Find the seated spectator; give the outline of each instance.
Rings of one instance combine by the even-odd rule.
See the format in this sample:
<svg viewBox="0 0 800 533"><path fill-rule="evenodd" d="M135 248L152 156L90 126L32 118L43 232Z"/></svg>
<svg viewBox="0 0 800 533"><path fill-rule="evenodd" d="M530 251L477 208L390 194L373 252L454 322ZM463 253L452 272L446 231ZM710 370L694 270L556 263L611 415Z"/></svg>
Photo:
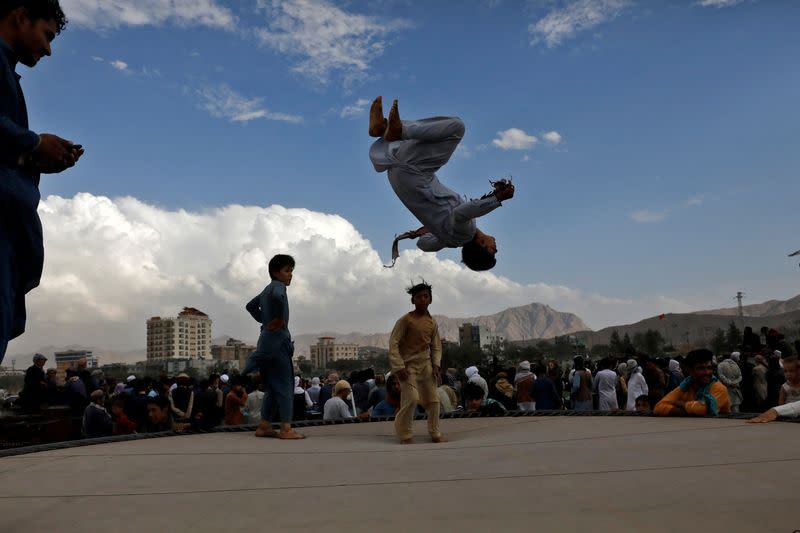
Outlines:
<svg viewBox="0 0 800 533"><path fill-rule="evenodd" d="M225 425L231 426L244 424L244 415L242 411L246 405L248 397L243 385L243 378L239 376L231 380L231 389L227 394L225 400L225 412L224 419Z"/></svg>
<svg viewBox="0 0 800 533"><path fill-rule="evenodd" d="M384 400L385 400L387 391L386 386L386 377L382 374L377 374L375 377L375 387L370 392L368 399L368 407L372 409Z"/></svg>
<svg viewBox="0 0 800 533"><path fill-rule="evenodd" d="M320 377L313 377L311 381L311 385L307 391L312 402L313 402L314 406L318 406L321 387L320 384Z"/></svg>
<svg viewBox="0 0 800 533"><path fill-rule="evenodd" d="M150 433L159 432L171 431L175 430L172 417L171 406L169 399L163 396L157 396L148 399L147 405L148 417L148 423L146 431Z"/></svg>
<svg viewBox="0 0 800 533"><path fill-rule="evenodd" d="M125 401L125 397L119 396L112 401L113 435L124 435L136 433L136 423L128 418L124 411Z"/></svg>
<svg viewBox="0 0 800 533"><path fill-rule="evenodd" d="M482 387L474 382L468 382L462 389L462 395L464 399L466 412L477 412L483 415L494 416L504 415L507 411L502 404L490 398L484 400Z"/></svg>
<svg viewBox="0 0 800 533"><path fill-rule="evenodd" d="M247 398L246 409L248 413L248 423L253 424L259 424L261 420L261 410L265 395L264 390L264 384L262 380L257 386L257 388L249 393Z"/></svg>
<svg viewBox="0 0 800 533"><path fill-rule="evenodd" d="M381 417L394 416L400 407L401 391L400 383L396 375L390 374L386 382L386 390L385 399L379 402L372 410L371 416L376 417Z"/></svg>
<svg viewBox="0 0 800 533"><path fill-rule="evenodd" d="M741 388L742 375L738 363L733 359L729 357L721 361L718 365L717 372L720 382L726 386L730 400L732 413L738 413L743 399Z"/></svg>
<svg viewBox="0 0 800 533"><path fill-rule="evenodd" d="M488 398L489 392L488 385L486 381L479 373L479 369L475 366L470 366L465 370L465 374L469 382L475 383L481 387L484 392L483 399ZM462 400L463 398L463 390L462 392Z"/></svg>
<svg viewBox="0 0 800 533"><path fill-rule="evenodd" d="M800 360L797 355L782 358L784 376L786 381L782 385L780 389L778 405L783 405L800 401Z"/></svg>
<svg viewBox="0 0 800 533"><path fill-rule="evenodd" d="M90 396L91 402L85 409L82 424L82 433L85 438L95 438L108 436L112 434L113 426L112 418L103 405L105 395L102 390L94 390Z"/></svg>
<svg viewBox="0 0 800 533"><path fill-rule="evenodd" d="M771 422L775 420L779 417L795 418L800 417L800 401L789 403L772 408L761 414L747 421L750 423L762 423Z"/></svg>
<svg viewBox="0 0 800 533"><path fill-rule="evenodd" d="M293 412L292 420L305 420L307 417L307 411L313 407L313 403L308 393L301 384L301 380L300 376L295 376L294 379Z"/></svg>
<svg viewBox="0 0 800 533"><path fill-rule="evenodd" d="M670 392L655 406L654 414L658 416L715 416L721 413L730 413L730 401L726 387L714 376L712 363L713 355L711 351L704 349L691 351L687 356L685 365L688 376L677 388Z"/></svg>
<svg viewBox="0 0 800 533"><path fill-rule="evenodd" d="M493 384L489 392L489 398L490 398L502 404L506 410L514 410L518 408L513 386L508 380L508 374L505 372L499 372L496 376Z"/></svg>
<svg viewBox="0 0 800 533"><path fill-rule="evenodd" d="M330 372L327 378L325 385L321 387L319 396L317 404L319 409L324 409L324 406L327 402L333 395L333 391L336 383L338 383L339 379L339 374L335 372Z"/></svg>
<svg viewBox="0 0 800 533"><path fill-rule="evenodd" d="M341 380L336 383L333 389L333 396L325 403L324 408L323 419L328 420L356 418L347 402L345 401L352 391L349 381ZM369 417L369 413L365 412L358 416L358 418L365 419Z"/></svg>
<svg viewBox="0 0 800 533"><path fill-rule="evenodd" d="M635 399L635 412L651 412L650 396L643 394Z"/></svg>

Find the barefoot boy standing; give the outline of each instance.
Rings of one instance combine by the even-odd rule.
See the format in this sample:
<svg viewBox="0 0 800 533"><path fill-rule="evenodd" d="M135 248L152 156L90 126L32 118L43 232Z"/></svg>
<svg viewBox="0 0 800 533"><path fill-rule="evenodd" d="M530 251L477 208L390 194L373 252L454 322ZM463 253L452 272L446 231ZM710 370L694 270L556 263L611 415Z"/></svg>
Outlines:
<svg viewBox="0 0 800 533"><path fill-rule="evenodd" d="M509 181L503 180L494 183L495 191L479 199L466 201L439 181L435 173L449 161L465 132L464 124L459 118L437 117L413 121L401 121L396 99L386 120L383 115L381 96L373 102L370 113L369 135L380 138L372 144L369 155L376 172L387 171L390 184L401 201L424 226L415 232L408 232L398 238L419 238L417 245L421 250L434 252L447 247L462 247L462 261L468 268L478 271L490 270L496 263L497 244L495 238L480 231L474 220L501 206L501 202L514 196L514 187ZM395 241L392 254L394 262L398 255Z"/></svg>
<svg viewBox="0 0 800 533"><path fill-rule="evenodd" d="M256 437L274 437L293 440L305 438L291 428L294 387L292 355L294 351L291 335L288 329L289 309L286 289L291 284L295 262L290 255L277 254L267 265L272 282L246 305L246 309L256 321L262 324L256 351L249 356L243 375L259 370L267 392L262 404L260 424L255 433ZM276 433L271 427L270 420L273 403L277 403L277 409L281 422L281 431Z"/></svg>
<svg viewBox="0 0 800 533"><path fill-rule="evenodd" d="M401 388L401 405L395 419L395 431L403 444L413 444L412 423L416 407L419 402L426 409L428 430L433 442L445 442L439 428L439 418L440 406L437 391L438 379L441 364L442 346L437 324L428 311L432 298L432 287L424 282L407 289L415 309L398 320L391 334L390 341L389 359L392 373L399 379Z"/></svg>

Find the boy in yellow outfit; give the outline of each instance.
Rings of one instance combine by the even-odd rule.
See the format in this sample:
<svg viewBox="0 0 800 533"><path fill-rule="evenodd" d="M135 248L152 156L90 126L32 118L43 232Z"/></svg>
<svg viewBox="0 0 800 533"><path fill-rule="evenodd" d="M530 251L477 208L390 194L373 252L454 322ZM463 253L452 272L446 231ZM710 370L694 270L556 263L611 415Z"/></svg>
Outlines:
<svg viewBox="0 0 800 533"><path fill-rule="evenodd" d="M690 351L685 360L685 369L688 375L681 384L661 399L656 405L653 412L657 416L714 416L731 412L730 401L727 389L714 375L712 363L713 353L705 348Z"/></svg>
<svg viewBox="0 0 800 533"><path fill-rule="evenodd" d="M399 319L394 327L390 339L389 360L392 372L399 378L401 389L401 405L395 419L395 430L403 445L413 443L412 423L417 404L421 404L426 409L428 430L433 442L446 442L439 429L439 420L440 406L437 391L440 375L442 347L437 324L428 311L432 298L432 287L424 282L407 289L415 309Z"/></svg>

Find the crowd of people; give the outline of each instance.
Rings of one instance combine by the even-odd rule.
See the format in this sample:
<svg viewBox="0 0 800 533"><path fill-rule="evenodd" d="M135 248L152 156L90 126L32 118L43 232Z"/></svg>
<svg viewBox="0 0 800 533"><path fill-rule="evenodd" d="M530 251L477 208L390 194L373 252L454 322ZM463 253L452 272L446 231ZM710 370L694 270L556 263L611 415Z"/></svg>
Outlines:
<svg viewBox="0 0 800 533"><path fill-rule="evenodd" d="M707 415L743 412L764 413L753 421L770 421L781 415L794 416L800 415L800 363L796 351L784 344L779 346L780 334L768 329L767 342L716 358L709 350L700 349L670 359L634 354L624 360L607 357L594 362L577 355L568 369L554 360L532 364L527 361L493 371L472 366L463 371L453 368L440 369L434 379L439 415L456 412L475 412L487 415L502 415L510 411L561 410L590 411L650 411L660 416ZM65 383L57 384L55 369L44 370L47 358L38 353L27 372L20 404L31 413L46 405L65 405L74 416L82 415L81 436L88 438L144 432L175 431L261 423L265 395L263 382L251 376L216 374L198 381L182 373L172 377L138 378L132 375L123 380L107 379L100 370L89 371L83 359L67 370ZM396 417L402 406L402 384L397 372L377 373L372 368L353 372L345 378L335 371L321 377L295 376L292 400L292 420ZM425 405L417 399L410 414L425 414ZM271 415L276 415L277 403L273 404Z"/></svg>

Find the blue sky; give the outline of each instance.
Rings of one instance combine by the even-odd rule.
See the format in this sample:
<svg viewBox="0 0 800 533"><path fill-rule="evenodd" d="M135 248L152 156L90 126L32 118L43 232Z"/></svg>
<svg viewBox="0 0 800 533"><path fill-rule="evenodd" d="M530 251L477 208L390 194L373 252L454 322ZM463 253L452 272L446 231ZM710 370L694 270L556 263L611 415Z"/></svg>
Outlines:
<svg viewBox="0 0 800 533"><path fill-rule="evenodd" d="M800 5L789 1L475 1L461 3L397 1L369 2L183 0L172 4L161 0L121 1L113 12L97 0L61 0L72 22L54 44L54 55L32 71L21 70L34 130L55 132L85 145L85 159L69 173L44 178L41 193L71 200L78 192L116 200L127 196L167 213L205 213L234 204L265 207L277 205L345 218L384 260L393 234L418 225L369 163L365 102L382 93L386 101L399 97L401 116L458 115L468 128L460 150L438 176L453 189L474 197L486 192L490 178L514 175L517 197L479 222L480 227L498 238L500 260L489 285L501 278L523 286L565 287L618 305L610 313L600 305L552 298L551 306L579 312L594 328L665 312L733 305L735 291L744 290L751 302L796 295L798 268L785 254L800 247L797 228L800 113L797 103ZM498 299L490 312L516 302ZM46 266L54 276L68 262ZM438 259L458 259L454 252L444 252ZM103 256L93 256L93 264L102 269Z"/></svg>

